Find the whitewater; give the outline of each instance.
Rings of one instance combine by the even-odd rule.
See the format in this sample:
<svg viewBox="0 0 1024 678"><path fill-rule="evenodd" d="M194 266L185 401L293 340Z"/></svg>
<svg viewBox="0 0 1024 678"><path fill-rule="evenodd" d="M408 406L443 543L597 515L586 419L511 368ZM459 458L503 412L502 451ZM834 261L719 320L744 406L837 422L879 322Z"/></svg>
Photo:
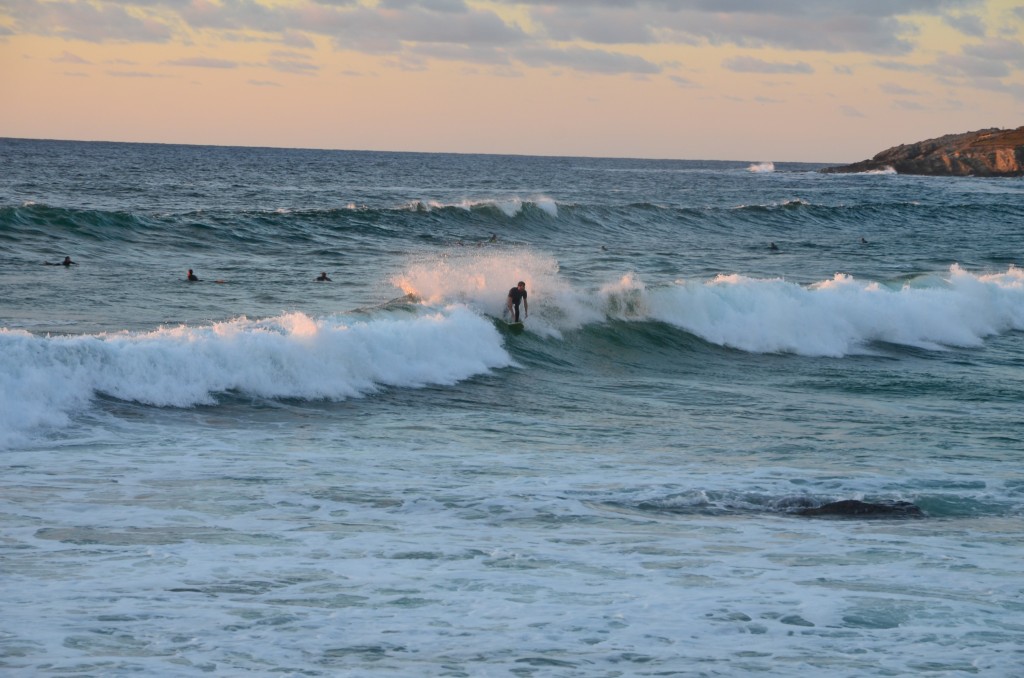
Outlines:
<svg viewBox="0 0 1024 678"><path fill-rule="evenodd" d="M1024 668L1022 550L1024 419L1024 185L1018 180L820 174L816 165L763 161L721 162L415 154L0 140L0 378L0 591L0 668L9 675L509 675L560 676L1019 675ZM809 517L803 511L850 499L884 507L911 504L919 514ZM525 332L511 332L502 321L505 294L522 279L530 297Z"/></svg>

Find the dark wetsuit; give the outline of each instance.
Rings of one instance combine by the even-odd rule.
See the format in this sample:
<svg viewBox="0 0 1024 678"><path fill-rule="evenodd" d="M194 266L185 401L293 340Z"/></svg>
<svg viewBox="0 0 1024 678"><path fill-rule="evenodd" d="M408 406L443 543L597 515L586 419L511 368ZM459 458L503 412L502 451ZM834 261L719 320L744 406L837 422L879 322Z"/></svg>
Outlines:
<svg viewBox="0 0 1024 678"><path fill-rule="evenodd" d="M520 322L520 305L521 301L527 298L527 290L520 290L518 286L510 289L508 296L512 301L514 309L514 322Z"/></svg>

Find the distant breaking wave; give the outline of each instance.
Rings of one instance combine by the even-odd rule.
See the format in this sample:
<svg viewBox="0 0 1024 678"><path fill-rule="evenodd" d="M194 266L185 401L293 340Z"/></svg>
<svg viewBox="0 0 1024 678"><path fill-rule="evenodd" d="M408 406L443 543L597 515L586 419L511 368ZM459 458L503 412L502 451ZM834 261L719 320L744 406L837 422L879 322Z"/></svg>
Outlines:
<svg viewBox="0 0 1024 678"><path fill-rule="evenodd" d="M755 173L769 173L775 171L775 166L773 162L761 162L759 163L754 163L748 166L748 171Z"/></svg>
<svg viewBox="0 0 1024 678"><path fill-rule="evenodd" d="M529 331L559 339L567 332L611 319L633 322L657 321L669 324L713 344L755 353L790 353L799 355L837 357L871 352L873 343L882 342L932 350L981 346L986 337L1024 328L1024 270L1011 265L1004 273L974 274L954 264L946 274L922 276L910 282L890 283L858 280L846 273L806 286L780 279L759 279L736 274L720 275L708 281L681 281L648 289L635 274L627 274L595 291L576 289L560 275L554 258L527 250L509 258L504 252L473 252L417 261L393 282L404 291L431 303L465 303L482 314L498 316L510 280L527 280L532 302Z"/></svg>
<svg viewBox="0 0 1024 678"><path fill-rule="evenodd" d="M405 208L414 211L424 211L443 210L453 208L469 211L481 209L496 209L509 218L515 217L523 211L525 207L534 207L554 217L558 217L558 207L556 202L550 198L542 197L526 200L516 197L499 199L465 200L452 203L446 203L438 201L422 201L418 200L407 204Z"/></svg>

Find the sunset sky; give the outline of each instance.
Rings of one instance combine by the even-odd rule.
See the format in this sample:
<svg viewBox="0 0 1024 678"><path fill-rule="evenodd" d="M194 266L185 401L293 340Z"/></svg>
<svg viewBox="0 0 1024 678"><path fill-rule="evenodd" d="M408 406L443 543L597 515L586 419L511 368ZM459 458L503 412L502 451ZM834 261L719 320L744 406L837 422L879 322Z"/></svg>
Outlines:
<svg viewBox="0 0 1024 678"><path fill-rule="evenodd" d="M846 162L864 159L892 145L981 128L1024 126L1024 1L1014 0L501 0L0 0L0 136L14 137L321 148L780 161Z"/></svg>

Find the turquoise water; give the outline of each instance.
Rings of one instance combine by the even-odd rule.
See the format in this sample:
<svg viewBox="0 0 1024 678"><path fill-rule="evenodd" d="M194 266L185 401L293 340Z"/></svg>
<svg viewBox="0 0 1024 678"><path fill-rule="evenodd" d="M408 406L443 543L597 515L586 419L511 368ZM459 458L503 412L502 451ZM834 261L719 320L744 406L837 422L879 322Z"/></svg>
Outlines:
<svg viewBox="0 0 1024 678"><path fill-rule="evenodd" d="M350 675L793 675L1018 675L1024 666L1021 644L1024 352L1024 185L1021 181L819 174L817 165L407 154L28 141L0 139L0 431L3 618L0 622L0 667L27 675L221 674ZM845 499L916 504L921 518L811 519L798 510ZM511 334L498 321L506 292L518 279L527 281L530 309L524 333ZM47 267L69 254L77 265Z"/></svg>

